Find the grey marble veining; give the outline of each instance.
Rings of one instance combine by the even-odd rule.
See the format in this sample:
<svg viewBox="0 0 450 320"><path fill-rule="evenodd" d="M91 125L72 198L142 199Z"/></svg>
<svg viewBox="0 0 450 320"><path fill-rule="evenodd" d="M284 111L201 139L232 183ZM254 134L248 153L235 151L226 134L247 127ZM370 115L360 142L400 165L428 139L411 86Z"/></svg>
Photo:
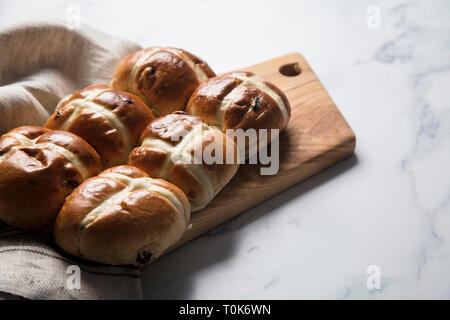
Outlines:
<svg viewBox="0 0 450 320"><path fill-rule="evenodd" d="M218 73L258 62L293 51L302 52L358 136L356 155L263 203L143 269L144 296L148 298L227 299L281 299L316 298L339 299L450 298L450 88L450 1L443 1L220 1L147 1L129 0L121 4L108 1L46 1L37 6L31 0L0 3L0 27L15 21L37 18L68 19L68 5L79 6L81 21L111 34L137 42L142 45L171 45L185 48L205 58ZM372 265L379 266L381 282L380 289L369 289L367 268ZM367 21L374 17L369 8L379 11L379 27L371 28Z"/></svg>

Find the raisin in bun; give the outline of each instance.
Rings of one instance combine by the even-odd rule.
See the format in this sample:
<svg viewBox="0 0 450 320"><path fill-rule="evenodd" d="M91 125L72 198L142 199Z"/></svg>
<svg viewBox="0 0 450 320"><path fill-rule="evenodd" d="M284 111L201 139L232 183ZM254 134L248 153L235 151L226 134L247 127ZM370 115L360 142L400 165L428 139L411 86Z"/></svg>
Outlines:
<svg viewBox="0 0 450 320"><path fill-rule="evenodd" d="M201 121L199 117L188 115L182 111L156 119L150 123L144 131L141 138L141 145L133 150L129 158L129 164L137 167L147 172L150 176L164 179L176 185L185 192L190 202L192 211L196 211L205 207L230 180L235 174L239 166L237 159L237 149L235 143L218 129L212 127Z"/></svg>
<svg viewBox="0 0 450 320"><path fill-rule="evenodd" d="M210 79L199 86L192 95L188 103L186 110L187 113L198 116L204 121L210 125L215 126L226 132L227 129L241 129L245 131L249 129L255 129L258 134L258 129L280 129L280 133L286 126L290 117L290 105L286 96L281 90L271 83L262 79L256 75L250 72L240 72L238 71L224 74ZM268 130L267 141L258 141L259 149L265 146L276 136L271 136ZM249 149L244 150L247 156Z"/></svg>
<svg viewBox="0 0 450 320"><path fill-rule="evenodd" d="M91 85L64 98L58 105L54 113L45 124L46 128L62 130L66 130L76 134L84 139L94 147L101 156L102 164L104 168L126 163L130 151L138 144L140 135L148 123L154 119L153 113L139 97L129 93L115 90L105 85Z"/></svg>
<svg viewBox="0 0 450 320"><path fill-rule="evenodd" d="M117 89L131 92L142 98L151 108L156 116L166 115L179 110L184 110L190 96L197 86L207 79L216 76L207 63L194 55L182 49L174 48L151 47L131 54L122 61L115 71L112 82L112 86Z"/></svg>
<svg viewBox="0 0 450 320"><path fill-rule="evenodd" d="M68 253L89 260L114 265L143 265L158 257L165 250L177 242L187 227L190 217L189 203L184 193L175 186L163 180L150 178L142 171L134 167L125 165L108 169L97 176L87 180L82 184L68 197L57 218L54 231L54 237L57 244Z"/></svg>
<svg viewBox="0 0 450 320"><path fill-rule="evenodd" d="M0 219L12 226L31 231L48 232L52 230L56 216L64 202L65 198L71 193L73 189L86 179L101 172L100 157L87 142L75 135L64 131L53 131L39 127L24 126L11 130L0 138Z"/></svg>

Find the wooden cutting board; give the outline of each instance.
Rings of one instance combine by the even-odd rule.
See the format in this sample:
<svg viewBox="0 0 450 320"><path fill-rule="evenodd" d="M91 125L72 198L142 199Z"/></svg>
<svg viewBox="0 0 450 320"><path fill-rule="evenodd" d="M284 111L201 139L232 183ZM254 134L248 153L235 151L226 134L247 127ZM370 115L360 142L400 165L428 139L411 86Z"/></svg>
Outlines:
<svg viewBox="0 0 450 320"><path fill-rule="evenodd" d="M355 136L352 130L304 58L299 53L292 53L255 65L240 69L244 71L251 71L274 84L283 90L289 100L292 110L291 118L286 129L280 134L280 169L277 175L271 176L260 176L258 165L242 165L236 175L232 180L205 209L192 214L191 220L192 228L187 231L177 244L168 250L168 252L184 244L250 208L339 161L349 156L354 152L355 144Z"/></svg>

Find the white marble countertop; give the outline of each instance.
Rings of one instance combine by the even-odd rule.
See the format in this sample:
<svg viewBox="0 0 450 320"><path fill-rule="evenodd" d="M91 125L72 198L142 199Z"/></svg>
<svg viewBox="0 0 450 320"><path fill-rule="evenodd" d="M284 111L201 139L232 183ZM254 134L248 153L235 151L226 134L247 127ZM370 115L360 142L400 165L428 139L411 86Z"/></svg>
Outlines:
<svg viewBox="0 0 450 320"><path fill-rule="evenodd" d="M260 62L293 51L302 52L356 133L357 139L356 155L269 200L143 269L143 289L145 298L206 299L281 299L320 298L331 299L450 298L450 59L450 1L444 1L199 1L149 1L129 0L124 2L102 1L17 1L0 3L0 26L33 18L67 18L79 8L81 21L108 33L137 42L142 45L172 45L187 49L205 58L217 73ZM374 265L380 273L380 286L367 286L367 280L376 278L376 272L368 275L367 268Z"/></svg>

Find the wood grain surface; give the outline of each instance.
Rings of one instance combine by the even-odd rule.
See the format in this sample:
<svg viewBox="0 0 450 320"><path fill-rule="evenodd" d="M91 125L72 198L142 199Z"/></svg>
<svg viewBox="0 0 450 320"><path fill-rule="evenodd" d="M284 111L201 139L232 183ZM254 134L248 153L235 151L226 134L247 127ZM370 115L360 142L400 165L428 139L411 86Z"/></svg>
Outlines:
<svg viewBox="0 0 450 320"><path fill-rule="evenodd" d="M177 244L168 250L168 252L184 244L250 208L313 175L323 170L333 164L349 156L354 152L355 144L355 136L352 130L304 58L299 53L292 53L252 66L238 70L251 71L270 81L284 91L288 98L292 109L291 118L286 129L280 134L280 169L277 175L269 176L260 175L259 165L242 165L234 178L204 210L192 214L191 222L193 227L187 231ZM280 67L282 72L289 75L280 74Z"/></svg>

